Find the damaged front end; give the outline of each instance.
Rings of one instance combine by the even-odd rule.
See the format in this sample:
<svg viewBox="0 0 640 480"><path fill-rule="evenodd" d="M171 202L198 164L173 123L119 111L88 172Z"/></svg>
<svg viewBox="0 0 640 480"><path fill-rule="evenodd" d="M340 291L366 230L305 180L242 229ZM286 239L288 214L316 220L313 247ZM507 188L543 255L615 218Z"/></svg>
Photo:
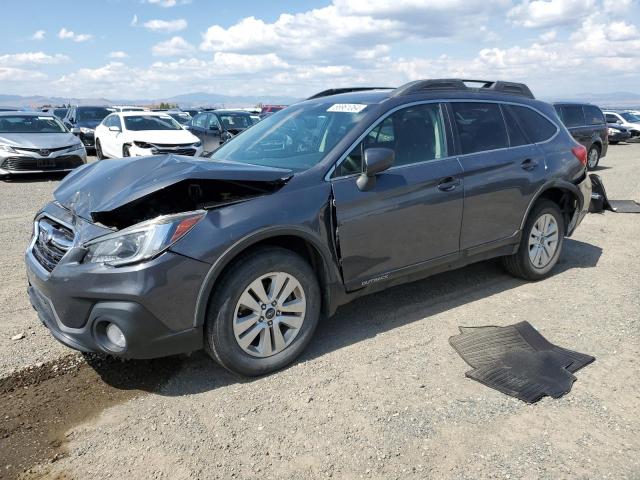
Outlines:
<svg viewBox="0 0 640 480"><path fill-rule="evenodd" d="M120 160L101 161L84 168L67 178L54 193L57 202L82 218L116 230L120 230L162 216L201 210L208 210L248 200L277 191L291 178L292 172L287 170L228 162L215 162L187 159L170 155L165 156L143 157L125 162Z"/></svg>

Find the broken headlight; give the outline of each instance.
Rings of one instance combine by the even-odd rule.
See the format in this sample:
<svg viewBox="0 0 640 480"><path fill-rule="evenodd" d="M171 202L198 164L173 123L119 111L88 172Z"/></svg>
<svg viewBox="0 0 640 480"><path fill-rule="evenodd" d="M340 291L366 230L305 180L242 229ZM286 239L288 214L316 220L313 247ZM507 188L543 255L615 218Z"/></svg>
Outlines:
<svg viewBox="0 0 640 480"><path fill-rule="evenodd" d="M119 266L132 264L153 258L163 252L185 235L206 215L205 210L196 211L164 216L137 224L117 232L100 237L85 244L88 252L84 259L84 263L103 263L110 266Z"/></svg>

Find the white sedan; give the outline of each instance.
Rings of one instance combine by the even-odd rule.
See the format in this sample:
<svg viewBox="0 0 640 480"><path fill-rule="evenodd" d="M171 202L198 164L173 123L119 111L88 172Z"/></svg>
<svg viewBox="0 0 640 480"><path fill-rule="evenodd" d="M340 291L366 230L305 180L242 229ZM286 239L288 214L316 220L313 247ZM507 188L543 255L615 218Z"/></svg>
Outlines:
<svg viewBox="0 0 640 480"><path fill-rule="evenodd" d="M95 131L96 154L99 159L135 156L145 156L163 154L174 154L192 156L201 156L203 152L201 141L191 133L183 128L179 123L166 113L158 112L138 112L118 112L108 115L97 127Z"/></svg>

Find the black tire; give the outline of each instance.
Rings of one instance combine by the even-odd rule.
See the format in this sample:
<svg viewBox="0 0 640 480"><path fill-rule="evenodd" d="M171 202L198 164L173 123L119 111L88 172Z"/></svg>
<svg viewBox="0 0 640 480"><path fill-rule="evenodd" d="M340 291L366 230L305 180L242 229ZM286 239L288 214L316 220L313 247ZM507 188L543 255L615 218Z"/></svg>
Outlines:
<svg viewBox="0 0 640 480"><path fill-rule="evenodd" d="M124 145L123 148L123 157L130 157L130 147L128 145Z"/></svg>
<svg viewBox="0 0 640 480"><path fill-rule="evenodd" d="M515 254L502 257L502 262L505 269L514 276L531 281L537 281L548 277L555 266L561 253L563 245L566 228L563 214L557 204L548 200L540 200L533 208L528 217L523 230L521 239L518 250ZM530 258L529 251L529 240L534 226L537 220L544 214L551 214L555 219L558 229L559 234L557 247L549 263L541 269L534 266Z"/></svg>
<svg viewBox="0 0 640 480"><path fill-rule="evenodd" d="M259 376L278 370L292 363L303 351L311 339L319 320L321 305L320 289L314 271L304 259L292 251L277 247L266 247L257 250L239 259L226 272L217 284L210 300L205 326L205 348L212 358L229 371L244 376ZM274 271L284 272L296 278L304 290L306 305L305 317L299 332L292 342L283 350L269 357L255 357L244 351L237 342L233 330L233 324L236 305L240 297L249 284L261 276Z"/></svg>
<svg viewBox="0 0 640 480"><path fill-rule="evenodd" d="M102 160L106 158L103 153L99 139L96 139L95 148L96 156L98 160Z"/></svg>
<svg viewBox="0 0 640 480"><path fill-rule="evenodd" d="M587 157L587 170L591 170L595 169L598 165L600 160L600 148L596 145L592 145L588 152ZM592 160L592 155L594 156L595 160ZM597 154L597 158L595 157Z"/></svg>

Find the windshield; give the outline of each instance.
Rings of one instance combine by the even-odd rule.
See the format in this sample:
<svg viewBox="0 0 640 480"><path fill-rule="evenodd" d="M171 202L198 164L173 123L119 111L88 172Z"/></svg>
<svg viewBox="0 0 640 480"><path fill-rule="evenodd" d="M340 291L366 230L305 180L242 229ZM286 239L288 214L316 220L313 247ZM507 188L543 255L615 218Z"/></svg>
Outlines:
<svg viewBox="0 0 640 480"><path fill-rule="evenodd" d="M358 104L336 104L328 103L315 103L290 107L266 118L216 150L210 158L214 160L227 160L257 165L270 166L298 170L305 170L317 164L363 117L367 106Z"/></svg>
<svg viewBox="0 0 640 480"><path fill-rule="evenodd" d="M58 119L51 116L14 115L10 116L4 116L0 117L0 133L64 133L67 131Z"/></svg>
<svg viewBox="0 0 640 480"><path fill-rule="evenodd" d="M133 116L124 116L125 129L133 131L156 130L180 130L182 129L181 125L168 115L160 115L156 116L148 115L137 115Z"/></svg>
<svg viewBox="0 0 640 480"><path fill-rule="evenodd" d="M218 117L223 126L225 130L243 129L247 128L253 125L250 115L246 114L236 113L217 113Z"/></svg>
<svg viewBox="0 0 640 480"><path fill-rule="evenodd" d="M77 109L77 121L101 121L108 115L114 111L113 109L109 109L101 107L81 107Z"/></svg>
<svg viewBox="0 0 640 480"><path fill-rule="evenodd" d="M180 113L169 113L170 116L182 125L185 125L189 123L191 119L191 116L187 113L182 112Z"/></svg>
<svg viewBox="0 0 640 480"><path fill-rule="evenodd" d="M620 114L626 121L633 123L640 123L640 116L629 112L625 112Z"/></svg>

